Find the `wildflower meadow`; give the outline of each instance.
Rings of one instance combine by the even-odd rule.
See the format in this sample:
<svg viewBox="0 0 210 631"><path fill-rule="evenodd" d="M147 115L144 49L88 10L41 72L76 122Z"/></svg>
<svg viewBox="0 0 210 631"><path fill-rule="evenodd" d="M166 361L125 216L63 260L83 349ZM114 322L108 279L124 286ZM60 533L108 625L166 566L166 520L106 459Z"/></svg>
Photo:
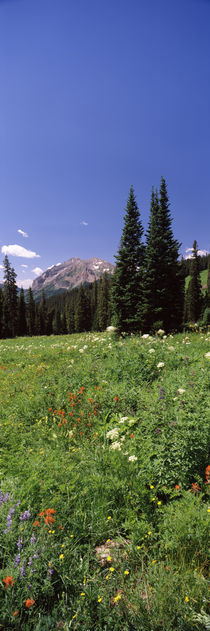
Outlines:
<svg viewBox="0 0 210 631"><path fill-rule="evenodd" d="M65 630L82 631L202 631L210 629L210 620L207 609L208 530L210 507L208 501L210 470L208 455L209 433L209 350L210 332L204 331L166 336L162 330L155 335L117 337L111 329L103 333L86 333L71 335L0 340L0 619L0 629L32 631Z"/></svg>

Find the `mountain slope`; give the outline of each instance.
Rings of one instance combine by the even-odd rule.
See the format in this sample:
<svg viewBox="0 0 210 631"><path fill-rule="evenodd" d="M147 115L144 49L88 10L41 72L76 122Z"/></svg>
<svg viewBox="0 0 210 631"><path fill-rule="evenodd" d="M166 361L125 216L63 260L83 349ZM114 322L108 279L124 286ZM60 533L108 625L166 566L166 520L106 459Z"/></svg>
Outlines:
<svg viewBox="0 0 210 631"><path fill-rule="evenodd" d="M113 274L114 270L114 265L98 258L93 258L88 260L84 260L74 257L60 264L58 264L49 268L40 276L33 281L32 288L35 298L38 298L41 294L42 290L44 289L46 298L54 294L62 291L69 290L82 284L95 282L93 281L99 280L105 271L109 274Z"/></svg>

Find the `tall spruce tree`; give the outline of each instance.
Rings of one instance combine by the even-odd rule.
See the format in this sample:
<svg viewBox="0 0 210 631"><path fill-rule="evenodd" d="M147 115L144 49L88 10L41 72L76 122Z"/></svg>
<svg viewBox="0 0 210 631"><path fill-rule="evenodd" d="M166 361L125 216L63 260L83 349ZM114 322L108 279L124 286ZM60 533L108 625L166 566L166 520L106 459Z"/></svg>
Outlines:
<svg viewBox="0 0 210 631"><path fill-rule="evenodd" d="M131 186L124 219L124 224L119 251L116 257L116 266L113 278L112 297L112 303L114 319L114 323L119 332L133 332L140 331L142 327L142 274L144 259L144 245L142 241L143 229L140 219L140 215L136 201L133 187Z"/></svg>
<svg viewBox="0 0 210 631"><path fill-rule="evenodd" d="M107 273L108 272L105 272L100 280L99 286L98 299L98 320L99 330L101 331L105 330L109 323L109 317L110 313L109 306L109 279Z"/></svg>
<svg viewBox="0 0 210 631"><path fill-rule="evenodd" d="M26 312L26 308L24 296L24 292L23 288L21 288L20 293L18 300L18 308L17 327L17 331L19 336L25 336L27 332Z"/></svg>
<svg viewBox="0 0 210 631"><path fill-rule="evenodd" d="M193 244L192 255L190 267L190 276L191 276L188 288L188 321L193 323L197 322L201 314L202 304L202 294L201 287L200 272L198 252L198 247L196 239Z"/></svg>
<svg viewBox="0 0 210 631"><path fill-rule="evenodd" d="M5 254L4 263L4 279L3 302L3 331L4 337L14 337L17 333L17 295L16 274L14 268L10 264L8 257Z"/></svg>
<svg viewBox="0 0 210 631"><path fill-rule="evenodd" d="M0 338L4 337L3 336L3 293L0 287Z"/></svg>
<svg viewBox="0 0 210 631"><path fill-rule="evenodd" d="M27 327L29 336L31 336L35 335L35 302L33 297L33 293L31 287L30 287L28 291L27 302L26 309Z"/></svg>
<svg viewBox="0 0 210 631"><path fill-rule="evenodd" d="M85 291L84 286L81 284L79 288L77 298L75 310L75 332L77 333L89 330L90 326L90 318L89 305L87 299L87 297Z"/></svg>
<svg viewBox="0 0 210 631"><path fill-rule="evenodd" d="M143 327L154 330L161 327L168 331L179 328L182 322L184 291L182 268L178 258L180 244L174 238L171 226L172 220L169 207L169 203L165 179L162 176L160 185L159 200L157 193L152 192L149 228L147 235L146 262L145 269L144 291L145 299L145 323Z"/></svg>

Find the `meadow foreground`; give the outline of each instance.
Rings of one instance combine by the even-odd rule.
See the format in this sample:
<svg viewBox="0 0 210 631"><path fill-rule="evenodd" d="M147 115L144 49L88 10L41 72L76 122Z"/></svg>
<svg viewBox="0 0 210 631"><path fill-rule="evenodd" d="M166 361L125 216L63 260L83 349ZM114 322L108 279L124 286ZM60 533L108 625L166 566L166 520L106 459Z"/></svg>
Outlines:
<svg viewBox="0 0 210 631"><path fill-rule="evenodd" d="M0 340L0 525L0 629L22 629L26 631L45 631L59 629L79 631L199 631L210 629L210 619L207 613L207 568L209 508L208 499L210 468L208 459L209 421L208 377L210 336L207 332L168 336L136 336L119 339L111 332L73 335Z"/></svg>

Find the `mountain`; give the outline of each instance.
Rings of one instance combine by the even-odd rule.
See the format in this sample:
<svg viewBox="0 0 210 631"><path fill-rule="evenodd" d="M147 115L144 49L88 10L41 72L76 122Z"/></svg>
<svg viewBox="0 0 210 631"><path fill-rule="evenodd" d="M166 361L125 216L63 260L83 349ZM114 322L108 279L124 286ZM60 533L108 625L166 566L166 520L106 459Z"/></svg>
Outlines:
<svg viewBox="0 0 210 631"><path fill-rule="evenodd" d="M49 268L32 282L32 289L35 299L39 299L44 288L46 298L52 296L50 295L72 289L82 284L91 283L97 280L99 280L105 271L109 274L113 274L114 270L114 265L98 258L93 258L88 260L84 260L74 257L62 263L60 263Z"/></svg>

